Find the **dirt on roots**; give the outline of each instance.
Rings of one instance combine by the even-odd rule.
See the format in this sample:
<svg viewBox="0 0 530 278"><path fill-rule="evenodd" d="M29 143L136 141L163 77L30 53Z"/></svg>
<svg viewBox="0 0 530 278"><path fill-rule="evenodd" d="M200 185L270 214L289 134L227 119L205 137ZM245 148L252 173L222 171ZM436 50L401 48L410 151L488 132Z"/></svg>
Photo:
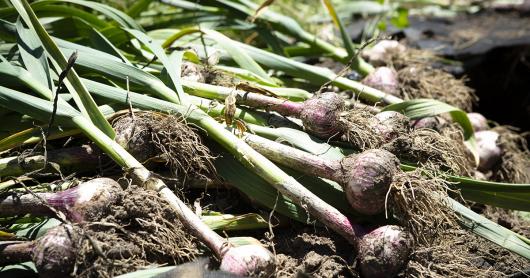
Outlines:
<svg viewBox="0 0 530 278"><path fill-rule="evenodd" d="M430 129L425 128L423 129L415 129L410 132L399 137L390 142L383 145L382 148L394 153L401 160L415 164L426 170L437 172L448 172L452 174L463 176L470 176L473 172L474 167L474 162L468 152L463 140L463 135L459 129L454 129L450 131L440 132Z"/></svg>
<svg viewBox="0 0 530 278"><path fill-rule="evenodd" d="M407 229L413 236L413 242L420 244L425 244L433 242L440 234L449 229L454 229L458 226L457 221L457 217L447 202L448 194L449 190L443 179L435 177L425 177L426 170L423 169L410 172L402 172L395 175L391 187L388 200L388 212L392 213L401 225Z"/></svg>
<svg viewBox="0 0 530 278"><path fill-rule="evenodd" d="M431 277L435 278L450 277L481 277L485 278L494 277L506 277L524 270L528 264L527 260L511 253L505 249L477 236L473 235L466 231L458 229L454 230L448 230L441 234L434 243L426 245L420 245L416 247L407 266L398 277Z"/></svg>
<svg viewBox="0 0 530 278"><path fill-rule="evenodd" d="M375 116L370 111L360 108L362 109L352 109L342 114L340 118L341 124L345 127L342 129L347 131L342 137L341 139L352 144L353 147L360 150L365 150L379 147L385 140L373 130L370 119Z"/></svg>
<svg viewBox="0 0 530 278"><path fill-rule="evenodd" d="M346 131L342 136L341 140L349 142L353 148L363 151L364 150L376 148L382 148L389 151L397 156L401 159L411 163L415 163L424 168L433 171L445 171L455 175L466 176L471 176L475 167L475 163L472 159L467 148L464 144L464 139L462 131L458 126L452 124L448 124L439 132L429 128L411 129L405 128L394 131L393 139L389 141L377 132L374 128L374 115L365 109L352 109L341 114L340 123Z"/></svg>
<svg viewBox="0 0 530 278"><path fill-rule="evenodd" d="M529 261L510 252L484 239L459 228L451 228L444 231L432 241L420 243L416 242L408 263L397 276L401 278L407 278L430 277L434 278L451 277L505 277L522 272L529 266ZM289 228L278 229L275 233L274 243L276 247L277 277L318 277L361 277L357 269L356 256L354 249L350 244L339 236L325 229L305 226L295 224Z"/></svg>
<svg viewBox="0 0 530 278"><path fill-rule="evenodd" d="M126 114L118 117L113 121L113 125L116 131L116 141L123 146L138 160L143 163L156 162L162 162L168 165L172 173L172 177L180 184L187 184L189 179L194 182L204 182L216 178L216 171L212 161L213 158L208 148L203 145L200 137L195 130L186 124L184 118L176 115L143 111L134 113L132 117Z"/></svg>
<svg viewBox="0 0 530 278"><path fill-rule="evenodd" d="M467 78L456 78L451 74L432 66L434 64L442 60L431 52L422 50L408 48L407 51L392 53L386 63L397 71L399 84L399 96L407 100L422 98L430 98L450 104L468 112L472 110L473 105L479 100L475 94L474 90L466 85Z"/></svg>
<svg viewBox="0 0 530 278"><path fill-rule="evenodd" d="M195 239L185 229L165 200L158 196L156 192L147 190L136 186L131 186L119 194L118 201L110 206L110 214L104 218L80 224L78 226L84 235L79 247L74 273L75 277L112 277L117 275L134 271L148 266L168 264L176 264L191 261L201 253Z"/></svg>

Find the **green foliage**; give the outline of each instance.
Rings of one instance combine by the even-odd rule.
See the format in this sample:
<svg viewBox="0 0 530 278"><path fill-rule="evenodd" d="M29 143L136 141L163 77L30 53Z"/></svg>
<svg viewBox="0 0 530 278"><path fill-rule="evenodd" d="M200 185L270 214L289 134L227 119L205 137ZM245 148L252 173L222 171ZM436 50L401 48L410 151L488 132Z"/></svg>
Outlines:
<svg viewBox="0 0 530 278"><path fill-rule="evenodd" d="M164 67L166 73L171 79L172 83L172 87L176 90L178 99L178 103L187 103L186 98L181 84L180 77L180 72L182 57L182 53L174 52L171 56L167 56L161 45L155 42L144 33L137 30L129 29L127 31L133 35L137 39L147 47L162 63Z"/></svg>
<svg viewBox="0 0 530 278"><path fill-rule="evenodd" d="M322 1L334 23L335 27L339 29L343 43L344 46L347 52L350 59L355 55L355 51L354 46L352 40L342 22L342 21L335 10L335 9L331 0L322 0Z"/></svg>
<svg viewBox="0 0 530 278"><path fill-rule="evenodd" d="M97 106L79 78L79 77L73 68L67 75L67 80L64 81L66 86L76 102L77 105L80 110L86 117L91 119L99 128L112 138L115 136L114 131L103 115L102 115ZM49 53L52 64L57 72L60 72L67 67L68 62L55 43L48 34L29 5L25 0L12 0L12 3L26 23L36 34L40 40L43 47ZM33 44L38 40L35 37ZM70 0L76 2L81 2L79 1Z"/></svg>
<svg viewBox="0 0 530 278"><path fill-rule="evenodd" d="M134 18L139 16L141 12L145 11L153 1L154 0L141 0L137 1L134 1L134 4L127 10L127 14L132 17Z"/></svg>
<svg viewBox="0 0 530 278"><path fill-rule="evenodd" d="M409 23L408 18L408 9L400 7L394 11L392 16L390 20L391 23L398 28L402 29L406 27L408 27Z"/></svg>

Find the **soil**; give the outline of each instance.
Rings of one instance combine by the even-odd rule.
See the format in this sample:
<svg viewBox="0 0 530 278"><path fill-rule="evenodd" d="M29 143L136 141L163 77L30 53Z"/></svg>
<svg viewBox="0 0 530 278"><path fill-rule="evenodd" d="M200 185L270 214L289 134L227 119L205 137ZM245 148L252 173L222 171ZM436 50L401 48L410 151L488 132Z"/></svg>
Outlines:
<svg viewBox="0 0 530 278"><path fill-rule="evenodd" d="M530 272L530 261L511 252L483 238L458 228L450 228L438 236L434 241L422 243L416 245L407 266L399 273L398 277L486 277L527 277ZM272 241L275 247L277 263L277 277L361 277L356 267L356 256L351 245L341 237L326 229L294 223L286 228L278 228L274 230L274 237ZM505 227L526 237L530 237L530 219L523 218L516 212L504 209L481 205L475 205L471 207L477 212ZM263 242L271 242L263 238Z"/></svg>
<svg viewBox="0 0 530 278"><path fill-rule="evenodd" d="M411 260L405 268L399 273L398 277L510 277L524 270L530 266L530 261L516 255L482 238L461 230L449 230L430 246L418 246L412 256ZM355 267L356 257L350 244L334 233L321 228L311 227L296 224L289 228L278 229L273 240L275 245L278 265L277 277L361 277ZM521 222L510 222L521 224L513 227L514 232L525 228L528 233L529 224Z"/></svg>
<svg viewBox="0 0 530 278"><path fill-rule="evenodd" d="M194 238L185 232L181 222L175 218L173 211L166 202L153 191L149 191L135 186L131 186L119 194L119 200L111 206L109 215L99 221L82 223L78 225L85 235L80 244L74 273L76 277L110 277L137 270L149 265L178 264L192 260L202 253Z"/></svg>
<svg viewBox="0 0 530 278"><path fill-rule="evenodd" d="M506 250L482 238L466 232L453 230L439 237L433 246L427 247L420 246L412 256L411 260L407 266L402 272L399 277L505 277L516 274L525 269L530 263L528 260L513 254Z"/></svg>
<svg viewBox="0 0 530 278"><path fill-rule="evenodd" d="M273 241L276 249L277 268L277 277L360 277L354 268L355 254L351 245L344 239L330 231L320 228L304 226L296 224L289 228L282 229L275 232L275 237Z"/></svg>

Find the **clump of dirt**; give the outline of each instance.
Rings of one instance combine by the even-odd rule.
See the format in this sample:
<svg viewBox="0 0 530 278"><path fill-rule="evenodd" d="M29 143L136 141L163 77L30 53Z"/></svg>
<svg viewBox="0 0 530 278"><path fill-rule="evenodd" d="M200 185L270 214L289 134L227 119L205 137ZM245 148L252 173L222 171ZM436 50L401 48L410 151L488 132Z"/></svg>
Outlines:
<svg viewBox="0 0 530 278"><path fill-rule="evenodd" d="M319 67L326 68L332 71L337 74L344 70L345 66L346 67L343 63L339 62L327 57L318 57L318 59L312 61L308 61L309 63Z"/></svg>
<svg viewBox="0 0 530 278"><path fill-rule="evenodd" d="M165 200L158 196L156 192L145 190L141 187L131 186L120 194L117 202L109 207L111 214L96 222L89 222L78 224L84 236L79 248L74 273L76 277L111 277L121 274L131 272L150 265L175 264L190 261L200 254L196 241L185 229Z"/></svg>
<svg viewBox="0 0 530 278"><path fill-rule="evenodd" d="M202 144L201 138L197 135L194 129L186 125L184 118L176 115L171 115L155 112L142 111L134 113L132 117L128 115L124 115L117 118L113 121L113 125L116 131L116 141L123 146L136 158L143 163L154 162L165 162L169 167L173 175L181 184L185 184L188 179L196 181L207 181L215 179L216 171L212 161L213 159L208 148Z"/></svg>
<svg viewBox="0 0 530 278"><path fill-rule="evenodd" d="M351 245L347 241L340 237L323 229L298 225L288 229L283 229L277 232L274 241L276 247L277 277L360 277L354 269L355 254Z"/></svg>
<svg viewBox="0 0 530 278"><path fill-rule="evenodd" d="M504 182L517 183L530 183L530 152L528 149L527 141L522 136L508 128L503 126L499 126L491 129L499 134L499 138L497 143L502 150L501 160L497 167L493 171L492 180Z"/></svg>

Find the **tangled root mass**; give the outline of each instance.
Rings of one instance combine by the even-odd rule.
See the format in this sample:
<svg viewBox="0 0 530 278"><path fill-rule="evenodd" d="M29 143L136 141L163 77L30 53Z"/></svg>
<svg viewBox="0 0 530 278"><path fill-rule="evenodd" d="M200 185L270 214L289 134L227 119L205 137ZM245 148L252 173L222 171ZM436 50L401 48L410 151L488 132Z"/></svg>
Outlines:
<svg viewBox="0 0 530 278"><path fill-rule="evenodd" d="M449 228L457 227L456 220L456 216L446 201L448 189L443 179L435 177L427 177L422 174L426 170L417 170L410 172L405 172L397 173L394 177L388 201L391 211L401 224L414 235L414 240L418 243L427 243L431 242L440 234Z"/></svg>
<svg viewBox="0 0 530 278"><path fill-rule="evenodd" d="M404 148L399 157L405 160L414 162L429 170L442 171L461 176L470 176L475 166L464 143L463 136L459 128L452 126L439 132L429 129L416 129L411 132L406 140L410 140L410 148Z"/></svg>
<svg viewBox="0 0 530 278"><path fill-rule="evenodd" d="M370 119L374 117L368 110L362 109L352 109L352 110L345 112L341 119L342 123L348 127L344 129L348 131L343 135L343 140L351 143L353 147L362 150L370 149L379 147L384 141L383 137L377 133L373 130L371 125L372 121Z"/></svg>
<svg viewBox="0 0 530 278"><path fill-rule="evenodd" d="M391 58L387 59L387 64L392 66L398 71L399 89L400 96L405 99L430 98L438 100L450 104L466 111L470 112L474 103L478 102L478 98L475 94L473 89L465 85L466 78L457 79L453 75L433 66L440 63L440 59L428 51L412 49L408 49L405 51L401 51L389 54Z"/></svg>
<svg viewBox="0 0 530 278"><path fill-rule="evenodd" d="M384 148L397 156L402 160L417 164L427 169L435 171L445 171L454 174L464 176L470 176L475 166L467 151L461 130L454 126L448 126L440 132L427 128L409 130L408 123L404 123L399 117L386 120L376 116L375 117L366 110L359 109L355 109L344 113L341 119L344 125L348 126L347 130L342 139L351 143L356 149L363 150L377 148ZM388 112L384 112L377 115L383 114Z"/></svg>
<svg viewBox="0 0 530 278"><path fill-rule="evenodd" d="M142 162L162 161L169 165L174 179L177 178L180 183L185 184L188 179L195 181L206 181L215 177L216 172L212 162L213 158L210 153L207 147L203 145L200 138L193 129L187 126L183 118L175 115L170 115L154 112L142 112L135 113L133 117L126 115L120 117L115 120L113 124L117 134L116 141L122 145L135 157Z"/></svg>

